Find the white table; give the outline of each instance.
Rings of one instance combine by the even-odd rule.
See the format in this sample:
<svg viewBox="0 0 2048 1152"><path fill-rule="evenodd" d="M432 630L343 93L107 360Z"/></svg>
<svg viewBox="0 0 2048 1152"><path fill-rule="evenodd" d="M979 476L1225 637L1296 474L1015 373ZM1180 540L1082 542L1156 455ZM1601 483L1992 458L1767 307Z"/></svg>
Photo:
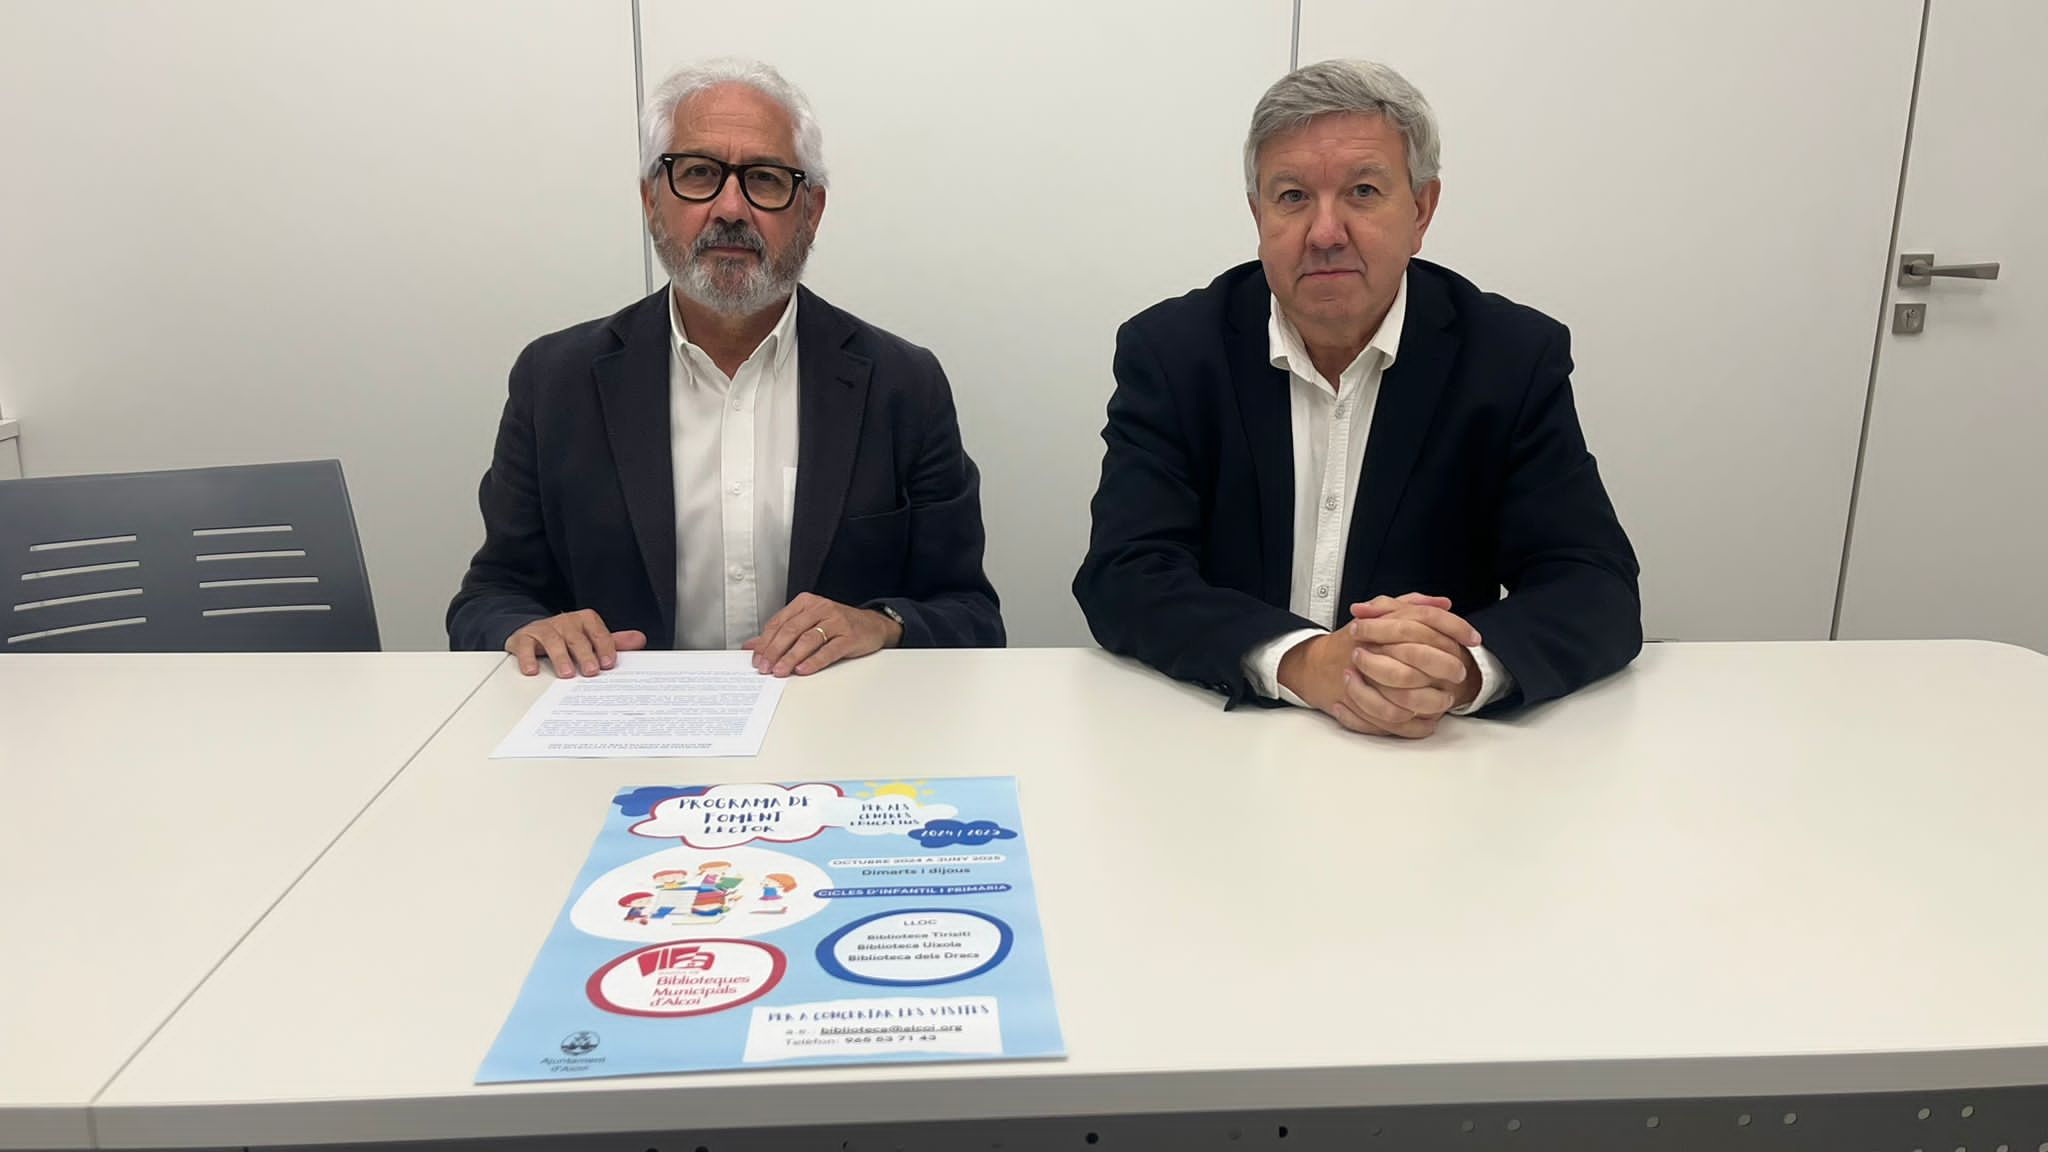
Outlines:
<svg viewBox="0 0 2048 1152"><path fill-rule="evenodd" d="M504 658L488 654L327 654L323 655L0 655L0 1103L0 1148L91 1147L88 1104L137 1049Z"/></svg>
<svg viewBox="0 0 2048 1152"><path fill-rule="evenodd" d="M790 687L760 759L747 761L490 761L487 754L543 686L502 667L114 1081L94 1109L105 1146L271 1145L570 1134L1245 1111L1268 1118L1345 1107L1772 1096L2048 1084L2048 923L2039 915L2048 773L2038 736L2048 657L1983 643L1655 645L1622 676L1510 722L1458 721L1422 745L1357 739L1307 712L1219 710L1217 698L1092 651L891 652ZM1018 775L1069 1060L789 1070L476 1087L471 1080L620 785L755 779L930 777L982 773Z"/></svg>

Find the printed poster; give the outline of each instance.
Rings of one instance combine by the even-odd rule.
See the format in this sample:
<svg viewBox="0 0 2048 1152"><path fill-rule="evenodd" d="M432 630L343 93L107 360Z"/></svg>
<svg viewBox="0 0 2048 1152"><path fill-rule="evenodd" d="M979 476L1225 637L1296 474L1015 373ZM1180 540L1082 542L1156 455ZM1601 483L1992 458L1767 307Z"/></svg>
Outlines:
<svg viewBox="0 0 2048 1152"><path fill-rule="evenodd" d="M805 1065L1064 1056L1013 777L626 788L615 797L587 861L477 1077L479 1083Z"/></svg>

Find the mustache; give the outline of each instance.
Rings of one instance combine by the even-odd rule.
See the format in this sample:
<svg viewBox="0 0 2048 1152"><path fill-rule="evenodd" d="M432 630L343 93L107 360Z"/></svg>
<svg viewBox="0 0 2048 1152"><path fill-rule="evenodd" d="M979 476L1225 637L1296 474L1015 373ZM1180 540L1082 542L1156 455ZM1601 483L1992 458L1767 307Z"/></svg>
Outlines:
<svg viewBox="0 0 2048 1152"><path fill-rule="evenodd" d="M747 249L759 256L766 256L766 241L751 225L741 221L713 221L691 244L689 256L693 259L716 247L734 247Z"/></svg>

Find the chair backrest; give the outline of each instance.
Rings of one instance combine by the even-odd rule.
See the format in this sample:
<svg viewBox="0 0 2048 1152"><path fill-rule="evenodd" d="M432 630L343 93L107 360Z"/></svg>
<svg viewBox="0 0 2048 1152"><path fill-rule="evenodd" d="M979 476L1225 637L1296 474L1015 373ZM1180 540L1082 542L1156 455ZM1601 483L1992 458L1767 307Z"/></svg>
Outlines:
<svg viewBox="0 0 2048 1152"><path fill-rule="evenodd" d="M159 472L0 480L0 653L63 651L375 651L379 643L368 579L339 461L328 460Z"/></svg>

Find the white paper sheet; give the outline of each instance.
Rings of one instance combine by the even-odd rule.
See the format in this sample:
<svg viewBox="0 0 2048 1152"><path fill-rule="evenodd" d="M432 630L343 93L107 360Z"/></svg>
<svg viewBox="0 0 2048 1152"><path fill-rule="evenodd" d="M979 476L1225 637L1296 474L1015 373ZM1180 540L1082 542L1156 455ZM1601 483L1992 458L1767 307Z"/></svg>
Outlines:
<svg viewBox="0 0 2048 1152"><path fill-rule="evenodd" d="M592 678L556 679L497 748L492 758L674 757L741 757L758 755L785 682L756 672L746 651L620 653L617 666Z"/></svg>

